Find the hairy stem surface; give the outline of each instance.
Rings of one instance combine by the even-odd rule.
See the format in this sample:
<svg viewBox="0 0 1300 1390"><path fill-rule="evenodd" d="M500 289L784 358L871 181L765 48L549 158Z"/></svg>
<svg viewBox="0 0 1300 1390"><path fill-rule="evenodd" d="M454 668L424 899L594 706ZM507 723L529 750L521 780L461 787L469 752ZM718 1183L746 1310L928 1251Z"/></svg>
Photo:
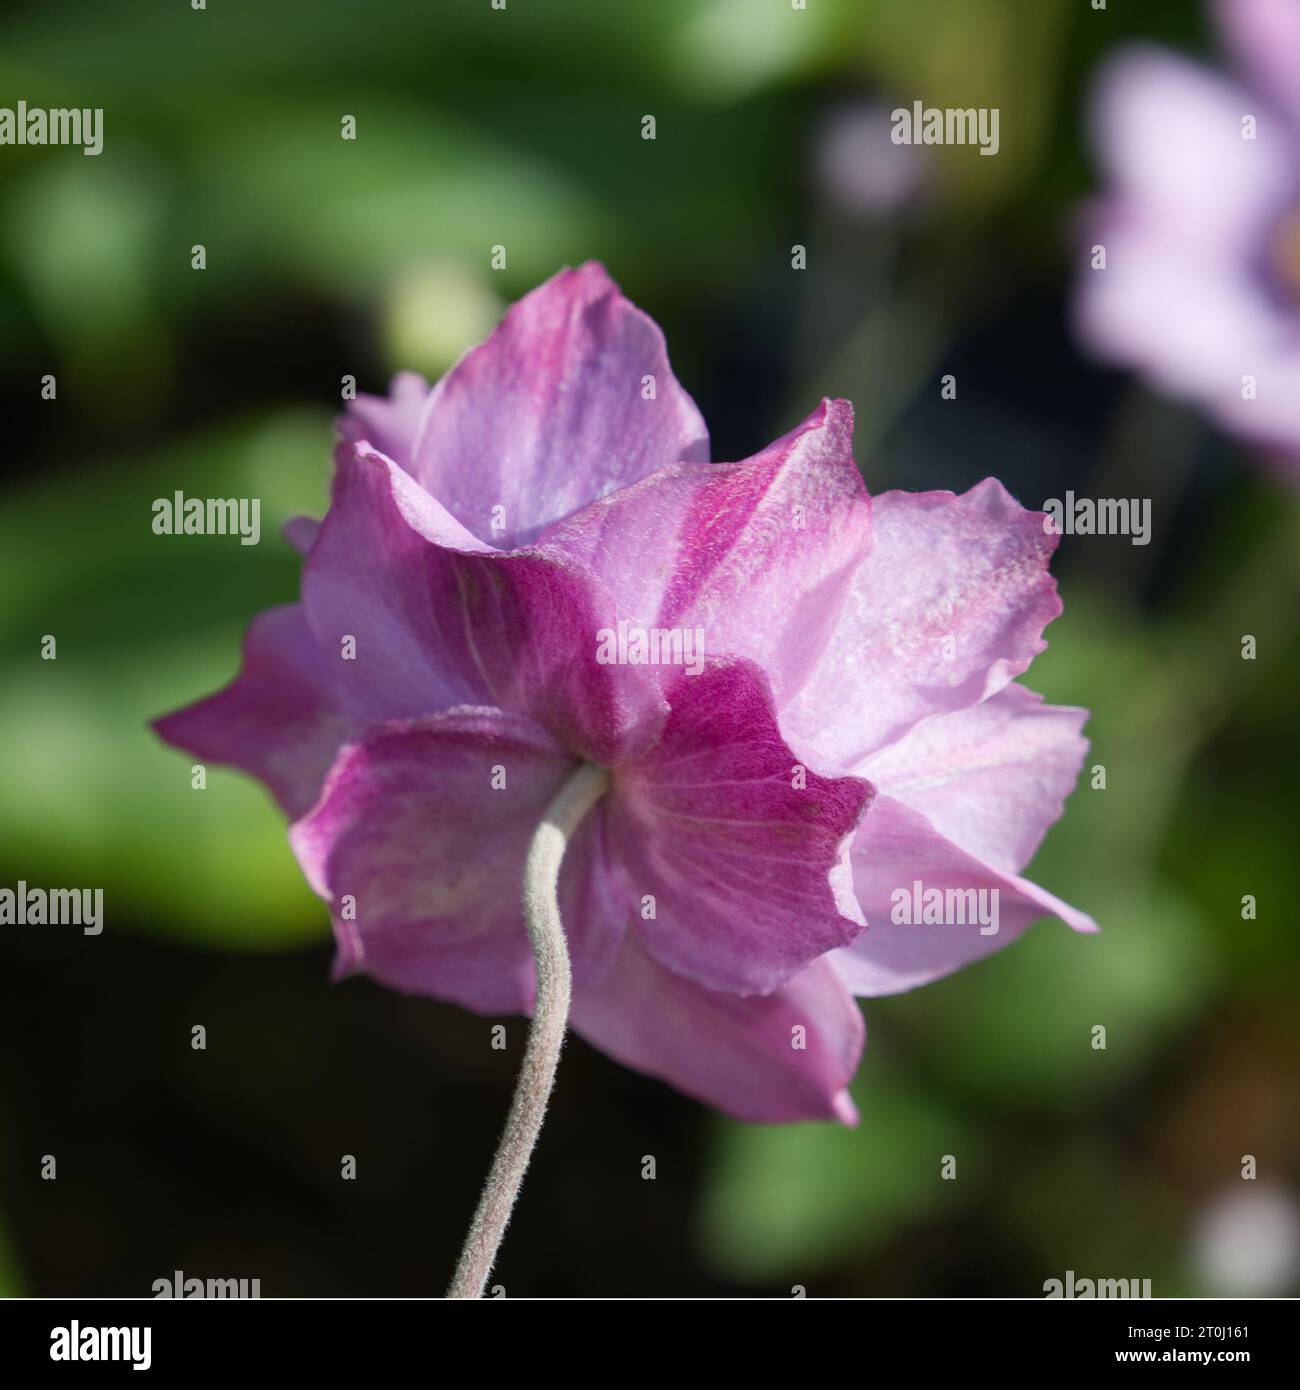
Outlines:
<svg viewBox="0 0 1300 1390"><path fill-rule="evenodd" d="M494 1264L546 1112L567 1025L571 990L571 970L558 901L558 878L564 854L579 823L609 786L609 770L590 763L580 766L547 808L534 834L525 863L522 892L523 915L536 960L536 996L533 1019L509 1115L477 1207L447 1296L456 1300L481 1297Z"/></svg>

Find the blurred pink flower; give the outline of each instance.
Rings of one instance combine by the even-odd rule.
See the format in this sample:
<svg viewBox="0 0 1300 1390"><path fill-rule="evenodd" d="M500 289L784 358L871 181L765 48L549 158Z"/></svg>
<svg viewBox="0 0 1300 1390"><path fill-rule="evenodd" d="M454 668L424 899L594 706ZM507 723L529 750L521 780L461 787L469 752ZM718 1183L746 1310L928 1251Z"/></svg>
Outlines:
<svg viewBox="0 0 1300 1390"><path fill-rule="evenodd" d="M1087 220L1076 304L1076 322L1082 339L1103 357L1136 369L1158 388L1202 407L1221 424L1294 473L1300 473L1300 5L1294 0L1220 0L1213 12L1242 76L1238 83L1155 46L1134 47L1112 58L1101 74L1092 111L1092 142L1109 184ZM1105 247L1105 268L1092 265L1094 246Z"/></svg>
<svg viewBox="0 0 1300 1390"><path fill-rule="evenodd" d="M345 415L329 514L288 528L306 554L301 601L254 620L241 673L224 691L158 722L165 740L263 779L294 822L289 835L306 877L333 910L340 973L362 971L393 987L492 1013L531 1011L535 970L518 903L523 856L544 807L584 760L612 769L610 789L581 823L563 862L559 895L574 968L572 1027L610 1055L745 1119L855 1118L846 1089L864 1044L863 1018L852 996L910 989L1004 944L1044 914L1092 931L1091 921L1018 876L1073 785L1085 750L1082 710L1053 708L1012 681L1044 646L1040 631L1061 609L1047 564L1057 539L991 479L964 495L887 493L870 503L852 457L850 405L825 400L803 424L743 463L709 463L704 422L670 370L661 333L594 264L562 272L516 304L496 331L435 386L400 375L387 398L361 397ZM891 923L891 894L920 880L928 887L998 891L1001 928ZM597 635L622 623L703 635L707 655L696 666L602 662Z"/></svg>
<svg viewBox="0 0 1300 1390"><path fill-rule="evenodd" d="M926 161L927 150L923 146L895 143L891 138L891 109L881 102L858 97L836 107L824 118L817 136L814 154L820 187L839 209L860 218L883 217L903 212L922 200L928 189L931 171Z"/></svg>

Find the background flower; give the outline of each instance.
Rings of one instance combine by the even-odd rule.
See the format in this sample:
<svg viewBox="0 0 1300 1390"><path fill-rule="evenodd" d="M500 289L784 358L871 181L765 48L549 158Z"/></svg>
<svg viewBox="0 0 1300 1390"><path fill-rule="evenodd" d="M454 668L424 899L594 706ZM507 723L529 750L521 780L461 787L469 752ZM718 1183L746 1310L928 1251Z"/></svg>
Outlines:
<svg viewBox="0 0 1300 1390"><path fill-rule="evenodd" d="M1093 118L1094 142L1109 187L1086 221L1077 309L1081 334L1102 355L1141 371L1157 387L1192 402L1296 473L1300 470L1300 103L1295 95L1300 68L1300 14L1290 0L1233 0L1213 7L1228 45L1240 61L1241 84L1163 49L1138 46L1111 59L1098 81ZM1097 248L1104 248L1105 265L1097 267Z"/></svg>

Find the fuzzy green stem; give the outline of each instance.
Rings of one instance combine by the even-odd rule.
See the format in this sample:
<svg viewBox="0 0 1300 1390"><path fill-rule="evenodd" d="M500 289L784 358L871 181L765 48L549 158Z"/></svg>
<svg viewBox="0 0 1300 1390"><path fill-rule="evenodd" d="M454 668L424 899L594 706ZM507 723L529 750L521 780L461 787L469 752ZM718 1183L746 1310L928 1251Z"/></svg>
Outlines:
<svg viewBox="0 0 1300 1390"><path fill-rule="evenodd" d="M570 962L558 902L558 878L564 854L577 826L609 786L609 770L593 764L582 764L549 805L533 837L525 863L522 894L523 915L536 960L536 994L533 1020L509 1115L477 1207L447 1297L461 1300L481 1297L493 1267L546 1113L567 1025L571 988Z"/></svg>

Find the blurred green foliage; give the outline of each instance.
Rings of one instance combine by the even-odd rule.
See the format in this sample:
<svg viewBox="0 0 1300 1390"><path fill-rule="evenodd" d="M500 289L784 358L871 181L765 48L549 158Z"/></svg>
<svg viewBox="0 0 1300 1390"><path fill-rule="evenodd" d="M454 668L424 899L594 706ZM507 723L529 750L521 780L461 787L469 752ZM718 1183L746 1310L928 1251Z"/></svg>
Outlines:
<svg viewBox="0 0 1300 1390"><path fill-rule="evenodd" d="M112 461L91 471L64 471L10 492L0 524L0 589L5 599L0 637L0 731L5 763L0 830L7 865L22 865L29 881L58 881L71 857L83 881L99 884L143 926L203 943L256 949L314 938L328 928L289 854L279 811L259 786L215 767L204 793L192 791L190 760L158 742L148 721L225 683L237 670L240 634L257 608L296 597L297 558L276 533L283 519L323 507L327 418L317 412L287 411L272 419L222 428L151 457ZM179 490L190 496L249 496L262 498L263 543L246 549L233 537L154 536L152 501ZM57 639L56 660L37 659L46 633Z"/></svg>

